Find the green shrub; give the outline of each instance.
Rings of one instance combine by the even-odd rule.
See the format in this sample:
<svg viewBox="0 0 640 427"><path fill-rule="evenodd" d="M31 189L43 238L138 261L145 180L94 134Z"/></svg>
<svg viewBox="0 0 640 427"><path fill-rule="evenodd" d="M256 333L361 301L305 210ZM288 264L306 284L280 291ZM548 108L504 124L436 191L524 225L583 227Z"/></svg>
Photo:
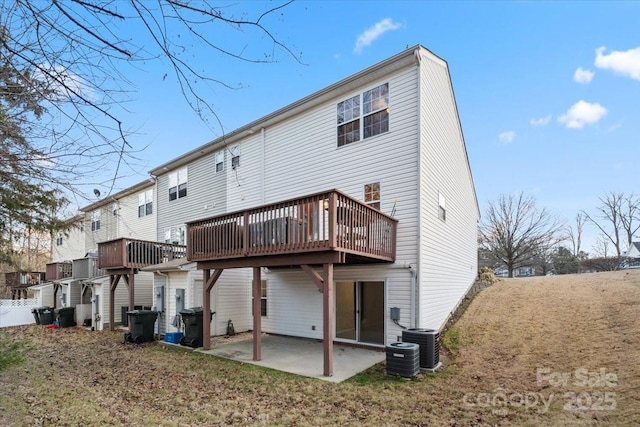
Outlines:
<svg viewBox="0 0 640 427"><path fill-rule="evenodd" d="M14 339L13 337L6 333L0 332L0 371L5 370L14 365L21 363L26 359L27 347L26 342Z"/></svg>
<svg viewBox="0 0 640 427"><path fill-rule="evenodd" d="M457 354L459 349L460 343L459 331L455 328L449 328L445 333L442 338L442 344L449 352L453 354Z"/></svg>

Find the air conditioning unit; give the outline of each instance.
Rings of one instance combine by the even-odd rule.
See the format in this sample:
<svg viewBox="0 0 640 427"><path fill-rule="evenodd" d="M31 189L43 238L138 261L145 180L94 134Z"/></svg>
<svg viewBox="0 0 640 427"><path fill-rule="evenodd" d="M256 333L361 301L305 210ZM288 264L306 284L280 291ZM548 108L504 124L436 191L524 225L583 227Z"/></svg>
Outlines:
<svg viewBox="0 0 640 427"><path fill-rule="evenodd" d="M439 354L440 343L439 342L439 335L438 331L431 329L411 328L402 331L402 341L406 343L414 343L419 345L420 349L420 368L427 371L434 371L440 367Z"/></svg>
<svg viewBox="0 0 640 427"><path fill-rule="evenodd" d="M390 375L396 375L408 378L416 376L420 370L419 360L420 348L418 344L401 342L390 343L386 348L386 372Z"/></svg>

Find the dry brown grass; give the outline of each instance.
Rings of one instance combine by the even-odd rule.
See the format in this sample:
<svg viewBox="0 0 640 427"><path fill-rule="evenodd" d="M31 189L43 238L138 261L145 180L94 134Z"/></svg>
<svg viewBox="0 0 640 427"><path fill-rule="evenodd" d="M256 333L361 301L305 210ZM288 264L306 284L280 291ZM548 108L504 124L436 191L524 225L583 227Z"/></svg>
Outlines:
<svg viewBox="0 0 640 427"><path fill-rule="evenodd" d="M9 330L13 339L22 339L33 345L29 361L0 373L0 425L220 425L239 424L276 425L625 425L640 425L640 270L610 273L504 280L481 292L445 339L456 347L441 372L409 381L386 376L382 365L339 385L299 377L203 355L168 350L154 344L136 345L122 344L122 333L93 333L77 328L51 331L34 326ZM617 381L604 384L579 385L575 373L579 368L591 373L615 374ZM554 385L547 379L538 384L535 372L542 368L549 374L571 374L565 385ZM529 407L516 404L518 393L529 399ZM564 406L572 401L572 392L580 409L568 410ZM547 411L540 399L551 403ZM614 401L617 408L607 411Z"/></svg>

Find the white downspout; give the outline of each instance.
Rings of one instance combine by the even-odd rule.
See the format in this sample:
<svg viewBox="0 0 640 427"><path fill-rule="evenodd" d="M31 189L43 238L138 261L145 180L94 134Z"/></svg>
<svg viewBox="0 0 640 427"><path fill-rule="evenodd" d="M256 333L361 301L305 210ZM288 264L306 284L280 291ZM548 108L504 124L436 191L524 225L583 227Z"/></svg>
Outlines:
<svg viewBox="0 0 640 427"><path fill-rule="evenodd" d="M422 133L421 129L422 105L422 98L421 94L422 84L422 78L420 65L422 59L420 47L414 51L417 67L417 95L418 99L417 124L417 136L418 152L417 167L419 175L417 189L418 193L417 202L418 224L417 253L417 259L416 268L410 267L412 271L412 292L411 296L414 300L411 306L413 314L412 319L412 326L419 329L420 317L420 284L418 278L418 270L420 269L422 240L422 192L421 179L420 175L422 158L424 154L422 148Z"/></svg>
<svg viewBox="0 0 640 427"><path fill-rule="evenodd" d="M168 313L168 304L167 302L168 298L167 298L170 282L170 276L167 274L163 273L159 271L154 272L160 275L160 276L164 276L166 279L165 289L164 294L164 313ZM160 325L160 321L157 322L158 324L156 333L159 337L161 328ZM164 317L165 322L169 319L166 315ZM162 314L159 315L160 319L164 318L163 317ZM167 329L167 325L165 325L165 333ZM154 300L155 298L155 290L154 292Z"/></svg>
<svg viewBox="0 0 640 427"><path fill-rule="evenodd" d="M265 204L266 197L265 196L265 173L266 165L265 167L266 152L265 145L266 141L265 134L265 130L263 126L261 129L261 158L262 156L261 163L261 204Z"/></svg>

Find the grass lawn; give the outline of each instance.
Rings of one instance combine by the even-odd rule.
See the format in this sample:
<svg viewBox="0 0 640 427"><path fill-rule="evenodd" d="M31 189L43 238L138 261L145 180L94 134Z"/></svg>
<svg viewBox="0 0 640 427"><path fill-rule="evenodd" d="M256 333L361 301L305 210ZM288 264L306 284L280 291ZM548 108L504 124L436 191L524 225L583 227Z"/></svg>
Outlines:
<svg viewBox="0 0 640 427"><path fill-rule="evenodd" d="M5 343L0 349L21 341L28 347L26 360L0 371L0 426L58 425L248 425L427 425L432 426L533 425L640 425L640 269L620 272L503 280L480 293L442 341L449 347L443 354L444 370L409 380L384 375L384 363L343 383L334 384L198 354L167 349L152 343L142 345L122 344L122 332L91 332L78 328L50 330L37 326L4 329L0 334Z"/></svg>

